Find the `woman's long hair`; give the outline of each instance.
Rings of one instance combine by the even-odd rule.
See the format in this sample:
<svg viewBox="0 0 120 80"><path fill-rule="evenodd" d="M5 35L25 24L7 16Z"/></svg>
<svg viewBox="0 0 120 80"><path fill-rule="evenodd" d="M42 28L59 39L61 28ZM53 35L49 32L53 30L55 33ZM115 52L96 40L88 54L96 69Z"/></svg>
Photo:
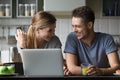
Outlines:
<svg viewBox="0 0 120 80"><path fill-rule="evenodd" d="M36 13L32 19L32 23L29 28L27 34L27 48L37 48L36 43L36 38L35 31L38 29L42 28L49 27L49 25L54 24L56 22L56 18L51 14L47 12L43 11L40 11Z"/></svg>

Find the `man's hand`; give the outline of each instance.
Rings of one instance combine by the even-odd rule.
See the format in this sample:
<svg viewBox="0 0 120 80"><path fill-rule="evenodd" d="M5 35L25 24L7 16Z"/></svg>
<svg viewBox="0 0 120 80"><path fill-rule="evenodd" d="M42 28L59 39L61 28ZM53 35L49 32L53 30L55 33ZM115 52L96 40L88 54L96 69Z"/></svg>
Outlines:
<svg viewBox="0 0 120 80"><path fill-rule="evenodd" d="M73 74L68 70L68 69L66 65L63 66L64 74L65 76L69 76Z"/></svg>
<svg viewBox="0 0 120 80"><path fill-rule="evenodd" d="M88 75L95 76L103 75L102 69L101 71L99 68L98 68L92 65L93 66L89 66L88 68L88 72L87 70L88 74Z"/></svg>

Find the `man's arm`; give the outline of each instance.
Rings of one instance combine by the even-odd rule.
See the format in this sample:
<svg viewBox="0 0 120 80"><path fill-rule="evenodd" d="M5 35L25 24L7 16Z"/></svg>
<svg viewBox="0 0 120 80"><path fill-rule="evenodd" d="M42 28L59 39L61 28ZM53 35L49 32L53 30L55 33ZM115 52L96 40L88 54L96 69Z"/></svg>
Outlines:
<svg viewBox="0 0 120 80"><path fill-rule="evenodd" d="M91 75L109 75L113 74L116 70L120 68L119 59L117 52L111 52L113 53L109 53L108 56L107 54L110 66L110 68L94 68L96 69L94 74ZM70 72L74 75L81 75L81 68L82 67L78 66L77 55L72 54L68 53L66 53L66 60L67 66Z"/></svg>
<svg viewBox="0 0 120 80"><path fill-rule="evenodd" d="M103 73L103 75L107 75L112 74L118 69L120 68L119 57L117 53L117 51L110 53L107 55L109 61L110 67L111 68L101 68L101 69Z"/></svg>
<svg viewBox="0 0 120 80"><path fill-rule="evenodd" d="M73 75L81 75L81 68L82 67L78 66L78 62L77 59L78 61L77 56L78 55L67 53L64 55L66 56L66 60L67 66L69 70L72 74Z"/></svg>

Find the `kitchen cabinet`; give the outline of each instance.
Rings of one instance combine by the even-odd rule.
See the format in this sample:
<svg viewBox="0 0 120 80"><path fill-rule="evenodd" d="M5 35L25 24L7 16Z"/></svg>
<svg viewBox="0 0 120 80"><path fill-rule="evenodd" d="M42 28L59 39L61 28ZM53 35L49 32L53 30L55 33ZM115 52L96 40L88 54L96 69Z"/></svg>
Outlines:
<svg viewBox="0 0 120 80"><path fill-rule="evenodd" d="M16 5L16 13L17 11L16 17L32 17L37 11L42 10L42 5L40 4L44 4L42 2L42 0L17 0ZM40 7L39 6L41 6L41 10Z"/></svg>
<svg viewBox="0 0 120 80"><path fill-rule="evenodd" d="M0 0L0 18L8 18L8 17L12 18L16 18L17 16L17 18L22 17L27 17L25 18L30 17L31 17L38 11L43 10L43 6L42 8L43 4L43 0Z"/></svg>
<svg viewBox="0 0 120 80"><path fill-rule="evenodd" d="M12 0L0 0L0 18L11 18L12 16Z"/></svg>
<svg viewBox="0 0 120 80"><path fill-rule="evenodd" d="M115 4L115 1L120 1L120 0L86 0L86 5L91 7L94 11L95 12L95 17L96 19L95 19L95 29L96 29L96 31L99 31L99 32L105 32L105 33L108 33L112 35L120 35L120 15L118 15L118 13L116 14L117 11L120 11L120 9L117 9L117 11L112 13L112 14L108 15L108 12L107 9L109 9L109 8L112 9L112 7L114 7L114 6L110 5L114 3ZM117 15L113 15L113 13ZM117 3L117 5L120 3ZM120 6L120 5L119 5ZM111 6L112 6L112 7Z"/></svg>
<svg viewBox="0 0 120 80"><path fill-rule="evenodd" d="M102 16L120 16L120 0L102 0Z"/></svg>
<svg viewBox="0 0 120 80"><path fill-rule="evenodd" d="M1 4L8 4L6 5L8 9L8 5L10 9L8 10L10 11L9 16L13 18L26 18L31 17L38 11L42 10L50 12L56 15L63 15L61 16L66 15L71 15L71 11L75 8L77 8L77 7L86 5L86 0L0 0L1 5L0 3L0 9L2 8L1 6L4 6L2 5ZM3 16L1 17L5 17L7 16ZM6 14L4 13L3 13L4 15Z"/></svg>
<svg viewBox="0 0 120 80"><path fill-rule="evenodd" d="M95 12L95 16L98 18L118 18L119 15L120 17L120 0L86 0L86 5L91 7L94 11Z"/></svg>
<svg viewBox="0 0 120 80"><path fill-rule="evenodd" d="M68 16L66 15L71 15L71 11L75 8L82 6L85 6L86 4L86 0L44 0L44 4L43 8L44 6L44 11L48 11L56 15L63 15L61 16L65 15Z"/></svg>

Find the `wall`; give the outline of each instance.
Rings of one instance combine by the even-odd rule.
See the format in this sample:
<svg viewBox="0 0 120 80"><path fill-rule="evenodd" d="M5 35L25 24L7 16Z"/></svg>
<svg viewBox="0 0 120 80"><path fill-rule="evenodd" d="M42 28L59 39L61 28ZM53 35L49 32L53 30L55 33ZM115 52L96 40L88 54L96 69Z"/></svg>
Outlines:
<svg viewBox="0 0 120 80"><path fill-rule="evenodd" d="M27 30L28 26L29 24L30 26L31 20L32 19L10 19L12 20L6 19L0 19L0 26L1 24L0 29L0 49L9 49L10 46L16 46L16 44L8 44L8 36L14 36L16 31L16 27L22 26L26 28L24 29ZM95 21L95 31L108 33L119 37L120 33L120 19L113 18L112 20L112 18L110 19L106 18L105 20L105 18L101 19L99 18L98 20L98 17ZM71 20L71 18L58 18L57 20L56 31L57 32L55 32L58 37L59 37L61 41L63 46L62 45L62 50L64 49L66 38L68 34L68 33L72 31ZM120 38L115 38L118 39ZM3 28L4 26L4 30ZM10 31L9 29L10 27ZM118 41L119 43L119 40Z"/></svg>

